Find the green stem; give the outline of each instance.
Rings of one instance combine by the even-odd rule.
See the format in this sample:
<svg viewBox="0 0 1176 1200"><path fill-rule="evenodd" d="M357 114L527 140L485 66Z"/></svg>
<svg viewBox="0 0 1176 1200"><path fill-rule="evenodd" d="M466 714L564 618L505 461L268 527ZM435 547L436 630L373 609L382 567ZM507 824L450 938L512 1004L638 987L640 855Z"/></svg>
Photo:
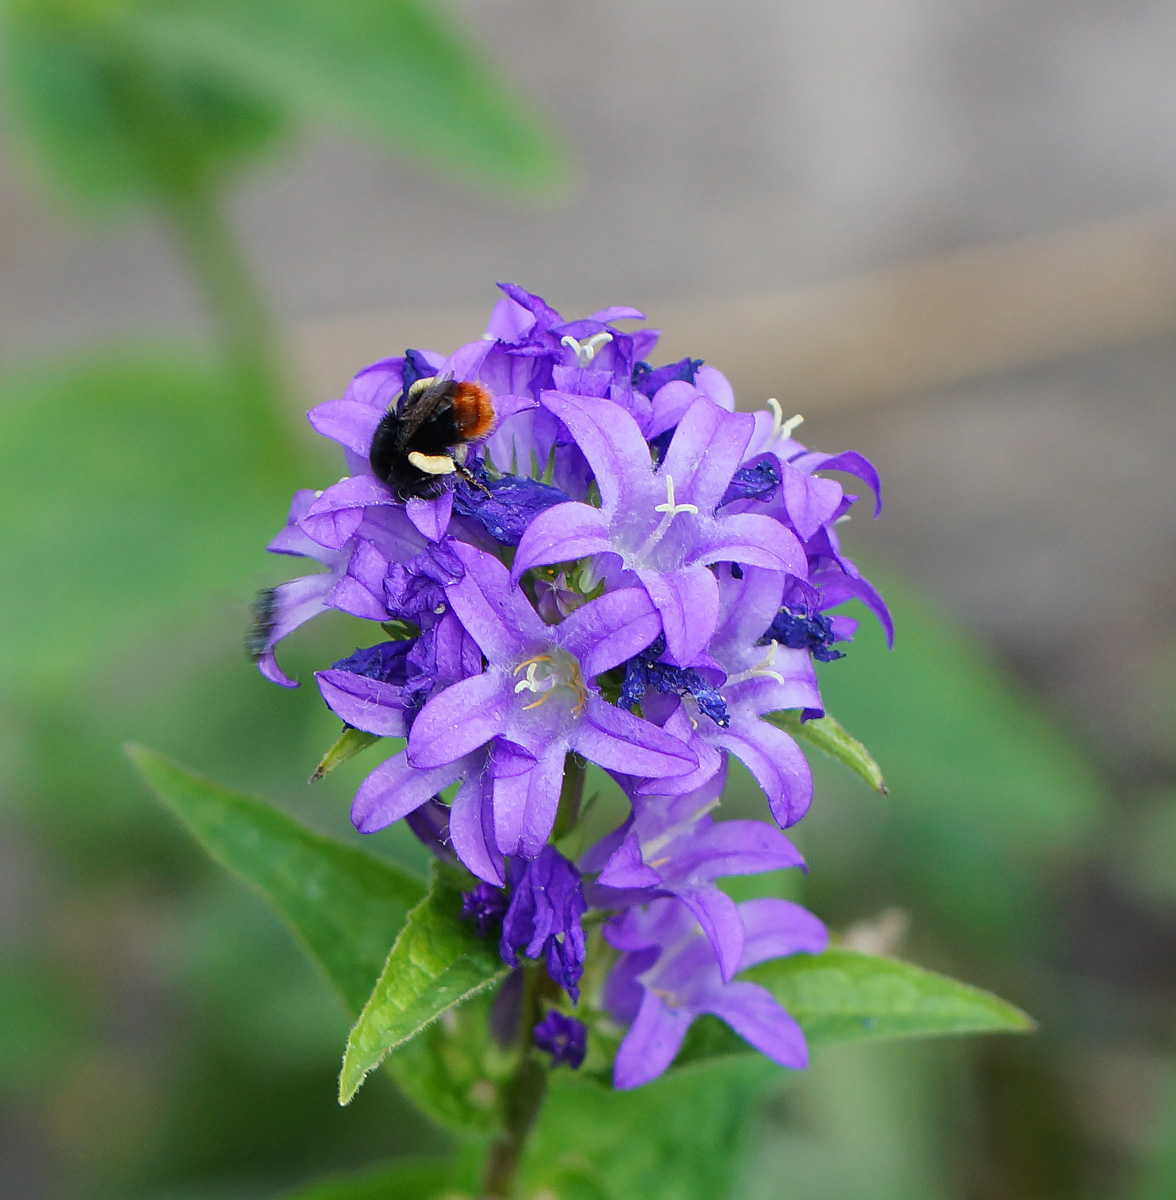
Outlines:
<svg viewBox="0 0 1176 1200"><path fill-rule="evenodd" d="M539 990L541 967L528 965L524 970L524 992L520 1018L521 1057L518 1067L506 1086L503 1135L492 1145L487 1158L483 1182L483 1197L487 1200L508 1200L514 1193L518 1170L526 1143L544 1101L548 1071L536 1056L532 1043L532 1031L539 1018Z"/></svg>
<svg viewBox="0 0 1176 1200"><path fill-rule="evenodd" d="M557 842L571 832L577 825L580 816L586 777L587 762L575 753L570 753L566 756L564 774L559 804L551 836L553 842Z"/></svg>
<svg viewBox="0 0 1176 1200"><path fill-rule="evenodd" d="M277 333L269 308L209 181L188 177L172 186L160 188L157 194L170 223L185 262L198 287L211 319L225 365L241 390L241 398L260 444L272 447L275 460L291 466L305 455L292 435L284 401L289 388Z"/></svg>

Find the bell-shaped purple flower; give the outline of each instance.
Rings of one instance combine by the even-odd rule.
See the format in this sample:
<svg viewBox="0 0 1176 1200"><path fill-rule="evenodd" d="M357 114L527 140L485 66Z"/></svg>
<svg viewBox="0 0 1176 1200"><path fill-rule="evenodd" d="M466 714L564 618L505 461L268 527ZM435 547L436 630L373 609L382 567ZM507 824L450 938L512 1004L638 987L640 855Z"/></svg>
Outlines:
<svg viewBox="0 0 1176 1200"><path fill-rule="evenodd" d="M544 958L548 975L569 993L573 1003L578 1002L580 981L586 955L586 944L580 918L587 909L579 870L552 846L548 845L532 860L511 859L509 872L511 898L503 920L500 948L502 959L508 966L519 967L519 952L533 959Z"/></svg>
<svg viewBox="0 0 1176 1200"><path fill-rule="evenodd" d="M551 1069L566 1063L573 1071L582 1065L586 1053L587 1029L581 1021L552 1010L535 1027L533 1033L535 1046L551 1055Z"/></svg>
<svg viewBox="0 0 1176 1200"><path fill-rule="evenodd" d="M503 890L481 881L469 893L463 893L463 903L460 915L464 919L472 922L479 937L486 937L501 925L508 906L507 897Z"/></svg>
<svg viewBox="0 0 1176 1200"><path fill-rule="evenodd" d="M812 774L804 755L791 736L760 717L783 709L799 709L811 715L821 715L823 708L810 652L762 642L778 610L786 578L779 572L747 567L739 576L727 569L719 573L722 619L707 648L710 661L726 678L718 689L730 719L725 727L706 718L688 693L681 700L656 694L647 695L642 708L647 717L670 728L679 705L691 730L691 744L700 758L699 741L721 754L727 751L742 760L763 788L773 817L784 828L797 822L808 808L812 795ZM639 790L664 792L676 789L646 783Z"/></svg>
<svg viewBox="0 0 1176 1200"><path fill-rule="evenodd" d="M807 1065L807 1047L799 1025L764 987L747 981L724 982L717 959L688 907L678 899L665 899L631 910L605 925L605 939L622 953L606 982L604 1002L615 1019L630 1026L614 1063L614 1084L619 1090L641 1086L664 1072L673 1060L693 1019L706 1012L716 1015L761 1052L781 1065L799 1070ZM821 953L828 942L823 923L799 906L782 900L760 899L737 906L746 933L739 969L799 952Z"/></svg>
<svg viewBox="0 0 1176 1200"><path fill-rule="evenodd" d="M726 767L695 792L677 796L632 796L634 811L629 821L590 850L581 860L583 870L601 872L587 894L593 907L605 909L628 907L666 896L675 896L687 905L712 945L724 981L729 981L738 969L744 950L744 929L736 903L713 882L727 876L804 866L802 855L779 830L764 822L752 820L713 821L712 816L726 782Z"/></svg>
<svg viewBox="0 0 1176 1200"><path fill-rule="evenodd" d="M508 571L493 555L460 543L453 548L464 566L464 576L445 590L452 610L488 660L485 672L457 683L434 696L414 720L407 749L407 762L422 773L441 770L494 741L502 764L489 787L483 787L481 805L491 805L495 845L502 854L533 857L541 851L554 822L566 754L571 750L603 767L639 773L651 779L684 774L696 768L697 758L677 737L606 702L594 685L594 677L626 660L656 637L659 617L641 589L620 590L589 601L556 626L545 625L523 592L511 584ZM384 784L379 769L360 788L367 803Z"/></svg>
<svg viewBox="0 0 1176 1200"><path fill-rule="evenodd" d="M752 417L728 412L707 398L696 399L681 417L662 463L654 470L647 444L635 420L617 406L550 392L542 396L543 405L567 427L593 470L601 499L600 509L581 503L560 504L537 516L518 545L512 574L517 581L528 568L594 555L611 555L621 565L620 586L640 583L658 610L670 657L679 666L690 667L705 648L719 619L719 594L711 563L730 562L767 567L805 578L808 565L802 548L791 531L770 516L750 513L723 515L716 512L752 434Z"/></svg>

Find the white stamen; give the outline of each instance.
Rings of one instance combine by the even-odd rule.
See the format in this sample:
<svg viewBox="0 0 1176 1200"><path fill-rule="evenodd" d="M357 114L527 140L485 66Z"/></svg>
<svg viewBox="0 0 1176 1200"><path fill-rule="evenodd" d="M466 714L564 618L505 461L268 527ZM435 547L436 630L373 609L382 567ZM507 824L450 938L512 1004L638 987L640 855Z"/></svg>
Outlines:
<svg viewBox="0 0 1176 1200"><path fill-rule="evenodd" d="M770 643L767 655L756 665L740 673L729 677L724 686L728 687L756 677L770 677L783 686L786 682L783 676L772 668L774 664L774 656L779 645L778 641L774 640Z"/></svg>
<svg viewBox="0 0 1176 1200"><path fill-rule="evenodd" d="M456 469L456 463L452 457L445 455L427 455L414 451L407 455L409 463L422 472L432 475L442 475L454 473Z"/></svg>
<svg viewBox="0 0 1176 1200"><path fill-rule="evenodd" d="M664 514L660 523L647 540L639 553L642 558L662 539L674 517L681 513L698 514L698 506L691 504L679 504L675 502L674 480L668 473L665 477L667 492L667 498L666 503L655 506L655 511Z"/></svg>
<svg viewBox="0 0 1176 1200"><path fill-rule="evenodd" d="M568 334L561 339L561 344L573 351L576 356L578 368L588 368L599 351L613 340L613 335L605 331L601 331L584 340L578 340Z"/></svg>
<svg viewBox="0 0 1176 1200"><path fill-rule="evenodd" d="M675 504L675 497L674 482L672 476L666 475L667 499L665 504L655 506L655 511L666 513L671 517L680 513L698 513L697 505L690 504Z"/></svg>
<svg viewBox="0 0 1176 1200"><path fill-rule="evenodd" d="M773 397L766 401L773 414L772 440L789 439L795 429L804 423L804 416L797 414L785 421L782 407L777 399Z"/></svg>
<svg viewBox="0 0 1176 1200"><path fill-rule="evenodd" d="M838 518L832 523L835 525L841 525L847 523L851 520L851 514L844 514Z"/></svg>
<svg viewBox="0 0 1176 1200"><path fill-rule="evenodd" d="M514 690L516 694L523 691L539 692L547 689L550 685L549 681L539 681L536 677L538 662L531 662L527 667L526 676L516 684Z"/></svg>

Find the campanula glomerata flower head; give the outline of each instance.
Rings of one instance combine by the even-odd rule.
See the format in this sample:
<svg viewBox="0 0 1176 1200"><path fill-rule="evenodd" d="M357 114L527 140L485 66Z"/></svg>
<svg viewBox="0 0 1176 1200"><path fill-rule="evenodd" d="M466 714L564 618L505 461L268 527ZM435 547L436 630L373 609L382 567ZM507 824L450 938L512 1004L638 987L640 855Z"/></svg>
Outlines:
<svg viewBox="0 0 1176 1200"><path fill-rule="evenodd" d="M798 424L773 399L756 412L737 411L732 387L718 369L695 358L654 366L657 330L620 328L645 319L636 309L615 307L572 322L522 288L504 284L484 336L447 354L413 348L361 370L342 398L321 403L308 415L314 430L342 446L346 474L330 487L298 492L270 551L311 560L324 568L263 592L249 645L263 675L287 688L299 686L278 665L279 642L311 618L334 608L372 623L372 638L315 673L323 699L358 745L388 738L401 742L363 781L353 801L352 820L366 834L405 818L426 845L470 873L462 914L481 937L496 938L512 974L502 996L514 995L520 970L543 972L547 1015L532 1030L536 1046L574 1069L586 1058L595 1020L622 1034L613 1069L616 1087L636 1087L667 1069L695 1015L712 1012L776 1062L799 1068L806 1060L803 1033L777 1001L737 973L765 959L823 949L825 928L799 906L774 899L735 904L717 882L724 877L804 865L782 830L801 818L812 800L812 778L803 752L770 716L787 710L804 722L824 714L815 665L841 658L857 624L840 606L857 599L893 634L883 599L841 550L836 528L859 499L827 472L858 477L881 503L878 474L861 454L813 452L794 438ZM586 763L612 775L630 808L619 827L584 851L578 833ZM721 798L730 758L741 760L764 792L764 820L722 820Z"/></svg>

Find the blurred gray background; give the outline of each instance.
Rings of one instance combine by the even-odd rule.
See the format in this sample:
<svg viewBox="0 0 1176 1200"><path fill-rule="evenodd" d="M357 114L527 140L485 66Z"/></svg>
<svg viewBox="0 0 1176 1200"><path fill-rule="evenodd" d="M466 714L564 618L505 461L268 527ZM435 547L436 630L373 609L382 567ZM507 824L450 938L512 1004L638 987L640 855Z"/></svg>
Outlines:
<svg viewBox="0 0 1176 1200"><path fill-rule="evenodd" d="M1073 724L1114 785L1103 856L1069 891L1076 970L1092 977L1176 987L1176 862L1161 858L1143 883L1126 865L1153 827L1141 819L1124 845L1114 814L1145 811L1176 779L1176 8L1158 0L1010 3L999 0L762 0L541 3L536 0L467 0L449 5L572 144L576 169L562 194L520 207L331 134L289 146L238 193L233 211L247 248L283 317L296 381L307 403L338 394L363 362L416 344L477 337L498 278L521 283L572 317L608 304L636 304L668 332L667 349L701 354L732 377L747 408L773 395L808 419L799 436L822 449L859 448L879 465L888 502L879 526L848 535L855 552L915 582ZM198 331L199 307L161 229L145 216L95 230L52 210L10 146L0 160L0 351L12 364L109 338ZM1137 1149L1152 1119L1159 1058L1130 1023L1119 1038L1078 1058L1091 1136L1119 1153Z"/></svg>
<svg viewBox="0 0 1176 1200"><path fill-rule="evenodd" d="M893 562L986 636L1015 668L1045 683L1119 770L1154 774L1173 761L1176 708L1176 486L1169 463L1176 446L1176 215L1176 29L1176 6L1156 0L1015 4L976 0L676 3L591 1L568 7L529 0L483 0L450 6L574 145L576 169L563 194L525 206L495 200L334 135L291 146L237 196L236 216L247 246L283 316L306 400L338 392L361 359L399 351L411 339L476 335L497 278L520 282L571 314L609 303L637 304L679 336L742 384L741 403L759 406L770 391L809 416L802 436L828 450L853 445L877 459L889 493L886 518L860 545L875 560ZM0 345L9 360L123 333L191 331L199 310L161 230L144 217L95 231L50 210L8 153L0 177ZM1005 244L1026 239L1039 260L1001 275ZM953 312L949 362L936 354L943 310ZM753 365L738 337L749 321L758 329ZM863 375L844 360L865 354L881 364ZM878 281L862 298L855 279Z"/></svg>

